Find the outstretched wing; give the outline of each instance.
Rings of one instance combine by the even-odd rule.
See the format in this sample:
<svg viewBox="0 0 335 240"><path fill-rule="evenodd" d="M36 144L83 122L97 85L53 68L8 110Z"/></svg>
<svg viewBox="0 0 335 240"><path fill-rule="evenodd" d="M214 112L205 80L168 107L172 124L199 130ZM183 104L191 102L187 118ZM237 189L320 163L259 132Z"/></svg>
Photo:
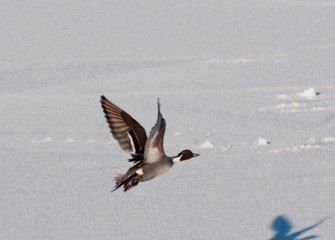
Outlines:
<svg viewBox="0 0 335 240"><path fill-rule="evenodd" d="M151 131L148 139L145 146L144 157L144 162L146 163L150 163L157 162L161 160L165 157L163 142L164 142L164 137L166 126L166 122L162 115L160 111L160 103L158 98L158 116L157 121L155 125L152 129Z"/></svg>
<svg viewBox="0 0 335 240"><path fill-rule="evenodd" d="M112 134L115 139L116 139L123 150L130 152L133 158L128 160L136 162L143 160L143 155L147 138L145 130L140 124L127 113L107 99L105 96L101 96L101 100L100 101Z"/></svg>

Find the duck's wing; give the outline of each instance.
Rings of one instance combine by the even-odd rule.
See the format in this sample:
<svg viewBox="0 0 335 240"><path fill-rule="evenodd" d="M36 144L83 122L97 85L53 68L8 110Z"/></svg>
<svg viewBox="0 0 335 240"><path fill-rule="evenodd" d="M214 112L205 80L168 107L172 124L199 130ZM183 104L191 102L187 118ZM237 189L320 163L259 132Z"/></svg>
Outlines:
<svg viewBox="0 0 335 240"><path fill-rule="evenodd" d="M155 125L152 129L151 131L148 139L145 146L144 157L144 163L152 163L157 162L163 159L164 159L165 156L163 143L164 141L164 137L166 126L166 122L162 115L160 111L160 103L158 98L158 116L157 121Z"/></svg>
<svg viewBox="0 0 335 240"><path fill-rule="evenodd" d="M128 160L136 162L142 161L147 137L145 130L141 125L126 112L107 99L105 96L101 96L101 100L100 101L107 121L111 130L112 135L116 139L123 150L130 152L133 158Z"/></svg>

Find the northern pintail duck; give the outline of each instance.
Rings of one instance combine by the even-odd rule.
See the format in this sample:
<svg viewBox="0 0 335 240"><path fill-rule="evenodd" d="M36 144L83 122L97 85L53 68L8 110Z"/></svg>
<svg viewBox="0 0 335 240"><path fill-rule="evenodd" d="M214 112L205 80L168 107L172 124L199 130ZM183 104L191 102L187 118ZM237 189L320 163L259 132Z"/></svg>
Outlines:
<svg viewBox="0 0 335 240"><path fill-rule="evenodd" d="M158 116L157 121L150 133L149 137L147 137L145 129L133 118L130 115L103 96L101 96L101 105L113 136L118 142L122 149L131 153L131 158L127 161L135 163L126 173L117 175L114 179L115 183L114 191L123 186L125 192L135 186L140 182L147 181L166 172L177 162L187 160L200 155L188 150L183 150L178 155L171 157L166 156L163 145L166 122L160 111L160 104L159 100L157 101L158 109Z"/></svg>

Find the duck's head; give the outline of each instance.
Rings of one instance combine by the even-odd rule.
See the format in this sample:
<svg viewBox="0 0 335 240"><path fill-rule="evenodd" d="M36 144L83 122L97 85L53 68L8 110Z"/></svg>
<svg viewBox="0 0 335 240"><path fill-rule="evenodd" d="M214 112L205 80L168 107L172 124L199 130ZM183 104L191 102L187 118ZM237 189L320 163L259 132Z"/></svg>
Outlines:
<svg viewBox="0 0 335 240"><path fill-rule="evenodd" d="M200 156L199 154L195 153L194 153L190 150L186 149L186 150L181 151L177 156L172 159L174 163L181 161L188 160L194 157L196 157Z"/></svg>

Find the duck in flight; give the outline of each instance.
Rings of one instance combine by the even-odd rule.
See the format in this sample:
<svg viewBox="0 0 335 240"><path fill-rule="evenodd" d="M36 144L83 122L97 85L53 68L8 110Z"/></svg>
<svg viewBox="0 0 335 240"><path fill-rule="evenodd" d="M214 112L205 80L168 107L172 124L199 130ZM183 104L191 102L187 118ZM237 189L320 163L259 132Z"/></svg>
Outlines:
<svg viewBox="0 0 335 240"><path fill-rule="evenodd" d="M112 192L123 186L125 192L138 184L138 183L150 180L157 176L166 172L177 162L191 159L200 155L195 153L190 150L183 150L177 156L169 157L165 154L163 144L166 125L166 122L160 111L160 104L159 100L157 101L158 109L158 114L157 121L150 133L149 137L147 137L145 129L133 118L123 110L110 101L104 96L102 96L100 101L113 137L116 139L123 150L130 152L131 157L128 162L132 162L135 164L124 174L120 174L115 177L115 186Z"/></svg>

